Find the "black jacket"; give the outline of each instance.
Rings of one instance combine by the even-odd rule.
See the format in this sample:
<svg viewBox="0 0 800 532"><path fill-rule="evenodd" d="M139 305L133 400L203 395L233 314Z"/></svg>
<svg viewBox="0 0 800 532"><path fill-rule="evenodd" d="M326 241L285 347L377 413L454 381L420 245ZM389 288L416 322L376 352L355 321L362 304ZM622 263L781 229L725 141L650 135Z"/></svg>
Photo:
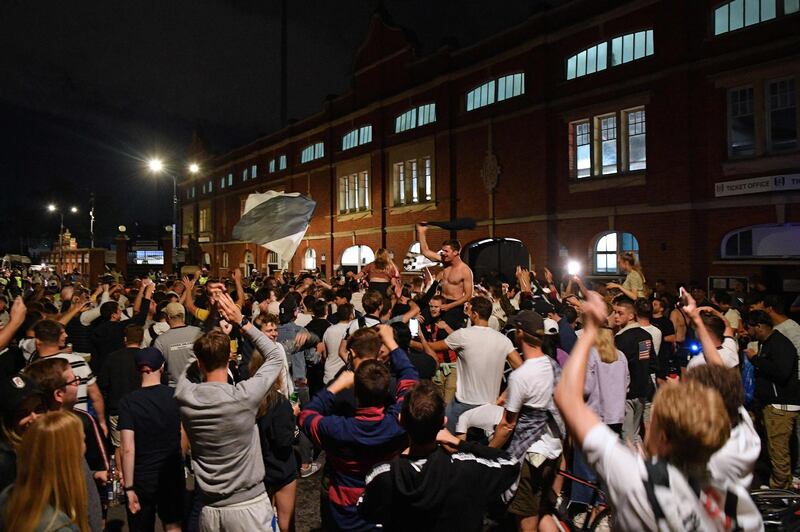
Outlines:
<svg viewBox="0 0 800 532"><path fill-rule="evenodd" d="M90 363L92 370L96 375L99 374L105 361L109 354L125 347L124 338L124 333L126 326L134 324L143 326L147 318L150 302L148 299L142 299L139 313L133 316L130 320L122 321L106 321L96 325L91 334L92 356Z"/></svg>
<svg viewBox="0 0 800 532"><path fill-rule="evenodd" d="M472 442L461 442L458 455L451 455L441 448L424 458L419 458L401 455L389 462L375 466L366 478L367 483L365 491L358 505L358 511L367 521L382 524L384 530L411 531L481 531L483 527L483 516L489 503L497 499L516 480L519 473L519 463L502 450L489 448Z"/></svg>
<svg viewBox="0 0 800 532"><path fill-rule="evenodd" d="M758 355L752 358L751 362L755 368L755 394L762 407L771 404L800 405L800 382L798 378L798 359L797 352L791 341L778 331L774 331L760 346Z"/></svg>
<svg viewBox="0 0 800 532"><path fill-rule="evenodd" d="M628 363L630 378L630 384L627 396L628 399L640 398L647 399L651 398L654 391L650 373L660 374L659 370L655 369L657 365L652 336L644 329L638 326L630 328L615 336L615 347L624 353Z"/></svg>

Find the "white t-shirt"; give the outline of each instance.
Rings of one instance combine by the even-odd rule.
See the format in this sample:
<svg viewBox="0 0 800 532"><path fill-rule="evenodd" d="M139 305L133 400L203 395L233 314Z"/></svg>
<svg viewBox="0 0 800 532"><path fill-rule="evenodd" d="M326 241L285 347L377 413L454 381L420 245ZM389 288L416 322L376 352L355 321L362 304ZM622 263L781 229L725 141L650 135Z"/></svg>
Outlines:
<svg viewBox="0 0 800 532"><path fill-rule="evenodd" d="M788 319L783 322L774 326L774 330L778 331L789 339L792 343L797 351L798 356L800 357L800 325L792 319Z"/></svg>
<svg viewBox="0 0 800 532"><path fill-rule="evenodd" d="M322 339L326 348L326 358L324 368L323 382L326 386L345 365L345 363L339 355L339 348L349 326L349 322L343 323L338 323L329 327L325 332Z"/></svg>
<svg viewBox="0 0 800 532"><path fill-rule="evenodd" d="M514 350L512 342L504 335L486 326L472 326L454 331L445 340L449 348L457 352L457 387L455 397L460 402L472 405L481 405L495 402L499 394L502 374L507 355Z"/></svg>
<svg viewBox="0 0 800 532"><path fill-rule="evenodd" d="M729 310L724 313L724 317L728 322L730 326L734 331L734 333L738 329L741 322L741 315L738 310L733 308L729 308Z"/></svg>
<svg viewBox="0 0 800 532"><path fill-rule="evenodd" d="M646 326L642 325L641 327L649 333L652 337L654 350L657 356L659 354L660 348L662 341L662 334L661 330L651 324Z"/></svg>
<svg viewBox="0 0 800 532"><path fill-rule="evenodd" d="M312 314L303 313L299 313L294 321L297 326L304 327L309 323L310 323L313 318Z"/></svg>
<svg viewBox="0 0 800 532"><path fill-rule="evenodd" d="M523 406L540 409L545 409L551 404L553 392L553 367L546 356L525 360L522 365L511 373L509 377L505 409L511 412L519 413ZM554 436L548 428L541 438L533 443L528 449L528 453L538 453L549 459L554 459L560 456L562 449L561 440Z"/></svg>
<svg viewBox="0 0 800 532"><path fill-rule="evenodd" d="M733 492L738 496L737 513L738 524L744 532L764 530L762 520L746 489L736 483L712 481L701 494L703 501L695 494L683 475L673 466L668 466L669 478L669 488L657 484L654 489L659 504L665 516L660 528L656 522L643 480L648 477L643 458L628 448L612 430L599 422L587 435L583 443L583 450L588 463L605 482L607 495L614 508L616 524L619 530L668 530L677 532L685 530L726 531L724 510L725 488ZM717 518L712 518L710 512L704 509L704 504L718 507ZM711 497L706 496L706 491L711 491L721 503L717 505Z"/></svg>
<svg viewBox="0 0 800 532"><path fill-rule="evenodd" d="M761 450L761 441L755 429L748 413L744 408L740 406L739 411L740 422L731 431L729 439L718 451L711 456L708 465L708 469L713 477L718 480L730 480L748 489L752 483L754 466Z"/></svg>
<svg viewBox="0 0 800 532"><path fill-rule="evenodd" d="M352 334L360 328L360 319L356 318L349 322L346 332L346 337L352 336ZM371 327L380 323L379 319L369 316L363 316L362 320L366 327Z"/></svg>
<svg viewBox="0 0 800 532"><path fill-rule="evenodd" d="M457 423L456 430L456 434L463 434L467 432L469 428L478 428L483 430L490 441L493 436L496 425L501 422L504 411L504 407L494 404L487 404L469 410L460 415Z"/></svg>
<svg viewBox="0 0 800 532"><path fill-rule="evenodd" d="M275 316L279 316L280 314L280 302L278 301L273 301L268 304L268 313L271 314Z"/></svg>
<svg viewBox="0 0 800 532"><path fill-rule="evenodd" d="M738 345L734 339L729 337L725 337L721 347L717 350L722 359L725 366L729 368L735 367L739 365ZM687 365L687 369L706 364L706 360L703 354L699 354L691 359Z"/></svg>

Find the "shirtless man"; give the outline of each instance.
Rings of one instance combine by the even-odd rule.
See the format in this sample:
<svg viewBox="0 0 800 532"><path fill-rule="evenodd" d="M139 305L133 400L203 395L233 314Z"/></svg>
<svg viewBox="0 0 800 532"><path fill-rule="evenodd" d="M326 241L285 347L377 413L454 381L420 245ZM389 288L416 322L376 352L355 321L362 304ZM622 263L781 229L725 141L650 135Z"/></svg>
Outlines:
<svg viewBox="0 0 800 532"><path fill-rule="evenodd" d="M459 241L454 239L444 241L439 252L432 251L427 244L426 235L428 227L424 222L415 226L419 238L421 253L430 260L443 263L441 291L447 302L441 306L442 317L449 327L454 330L463 327L466 317L463 310L464 306L473 296L473 273L467 264L462 261L460 255L461 245Z"/></svg>

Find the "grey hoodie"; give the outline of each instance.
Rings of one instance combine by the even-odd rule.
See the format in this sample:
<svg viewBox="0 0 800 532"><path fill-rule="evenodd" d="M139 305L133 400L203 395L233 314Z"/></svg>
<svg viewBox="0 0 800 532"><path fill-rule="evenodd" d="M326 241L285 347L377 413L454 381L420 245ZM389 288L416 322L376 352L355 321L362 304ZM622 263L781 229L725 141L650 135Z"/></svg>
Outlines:
<svg viewBox="0 0 800 532"><path fill-rule="evenodd" d="M251 326L245 333L264 356L266 361L251 378L240 382L234 386L227 383L207 382L196 384L189 381L184 371L177 383L175 396L179 404L182 422L191 443L193 468L206 505L218 507L241 503L256 497L265 491L263 480L265 475L258 432L255 422L256 415L259 405L283 368L283 355L279 347L256 328Z"/></svg>

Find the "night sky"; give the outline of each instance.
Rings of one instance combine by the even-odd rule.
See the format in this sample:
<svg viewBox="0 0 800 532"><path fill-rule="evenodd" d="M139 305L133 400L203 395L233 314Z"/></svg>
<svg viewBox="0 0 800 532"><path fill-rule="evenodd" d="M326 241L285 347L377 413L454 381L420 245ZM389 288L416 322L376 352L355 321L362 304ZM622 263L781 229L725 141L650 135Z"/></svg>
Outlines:
<svg viewBox="0 0 800 532"><path fill-rule="evenodd" d="M52 202L64 208L76 205L81 214L65 214L65 225L78 237L80 246L89 246L89 192L96 193L96 244L108 245L120 223L149 237L171 220L171 179L154 179L143 167L144 161L154 153L182 172L193 130L201 131L212 154L219 154L279 128L280 1L167 0L126 2L113 0L4 0L0 5L0 156L0 254L48 244L58 234L58 216L47 212L46 205ZM437 48L448 38L464 46L524 20L545 1L406 0L289 1L288 26L288 117L299 119L319 111L326 95L344 93L349 87L354 53L365 37L371 15L381 2L396 24L414 32L421 56Z"/></svg>

